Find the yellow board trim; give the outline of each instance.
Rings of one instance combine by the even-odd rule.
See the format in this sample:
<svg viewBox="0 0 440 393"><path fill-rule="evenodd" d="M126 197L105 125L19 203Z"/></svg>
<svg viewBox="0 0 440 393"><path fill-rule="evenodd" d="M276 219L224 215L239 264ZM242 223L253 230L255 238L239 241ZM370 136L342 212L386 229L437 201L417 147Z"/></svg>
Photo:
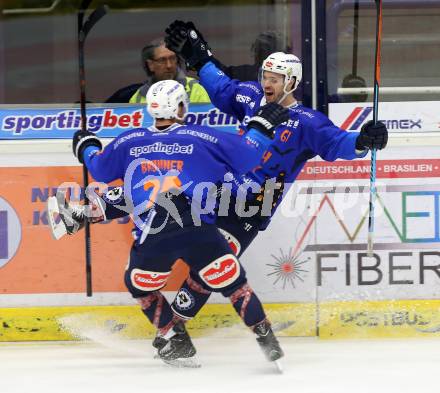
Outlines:
<svg viewBox="0 0 440 393"><path fill-rule="evenodd" d="M320 322L319 337L325 339L380 338L399 338L440 336L440 300L394 300L390 301L369 301L347 302L332 302L320 304Z"/></svg>
<svg viewBox="0 0 440 393"><path fill-rule="evenodd" d="M440 336L440 300L401 300L397 301L333 302L320 303L318 308L315 304L306 303L266 304L265 309L274 326L284 328L276 333L280 336L291 336L312 337L317 335L323 339L386 338L425 337ZM80 340L88 337L84 332L96 330L134 339L153 337L155 330L147 320L138 306L99 306L2 308L0 312L0 341L40 341L63 340ZM193 337L207 336L217 334L224 336L241 336L246 329L230 304L211 304L205 306L197 317L186 325Z"/></svg>
<svg viewBox="0 0 440 393"><path fill-rule="evenodd" d="M74 307L43 307L21 308L2 308L0 312L0 341L40 341L63 340L78 340L83 338L81 333L99 329L109 333L113 332L123 337L136 339L153 337L155 330L143 314L139 306L78 306ZM275 326L290 326L279 332L280 335L289 336L314 336L316 331L314 323L316 319L316 306L309 304L269 304L264 307L270 319L274 322ZM246 329L230 304L207 304L194 320L189 321L187 325L191 335L195 337L212 334L219 328L229 328L223 334L232 336L241 334Z"/></svg>

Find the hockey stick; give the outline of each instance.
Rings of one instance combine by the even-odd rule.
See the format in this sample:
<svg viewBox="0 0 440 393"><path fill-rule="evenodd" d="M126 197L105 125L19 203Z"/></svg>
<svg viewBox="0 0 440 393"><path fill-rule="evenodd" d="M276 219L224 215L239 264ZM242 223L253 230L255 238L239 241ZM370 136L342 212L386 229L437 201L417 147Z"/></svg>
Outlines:
<svg viewBox="0 0 440 393"><path fill-rule="evenodd" d="M373 104L373 121L375 125L378 120L379 88L380 80L381 41L382 31L382 0L375 0L376 4L376 34L375 57L374 85ZM374 206L376 194L376 149L372 148L371 153L370 180L369 201L368 235L367 255L371 257L373 253L374 217Z"/></svg>
<svg viewBox="0 0 440 393"><path fill-rule="evenodd" d="M91 2L91 0L83 0L83 1L78 12L78 55L79 75L80 97L81 121L81 131L87 132L86 101L84 51L85 40L88 34L93 27L107 12L107 6L103 5L100 6L92 12L88 19L84 22L85 13ZM85 228L85 246L86 268L86 289L88 298L92 296L92 280L90 234L90 224L86 219ZM84 188L85 204L88 205L89 201L86 193L89 184L88 179L88 172L85 164L83 164L83 178Z"/></svg>

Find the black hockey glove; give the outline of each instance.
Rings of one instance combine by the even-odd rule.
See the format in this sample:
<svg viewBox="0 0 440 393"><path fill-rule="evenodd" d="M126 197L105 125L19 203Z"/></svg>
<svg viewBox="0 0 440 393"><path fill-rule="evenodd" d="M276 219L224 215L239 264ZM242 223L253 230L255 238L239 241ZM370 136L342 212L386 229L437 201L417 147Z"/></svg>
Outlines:
<svg viewBox="0 0 440 393"><path fill-rule="evenodd" d="M78 130L73 137L72 143L73 153L78 159L80 163L83 163L83 153L85 149L90 146L95 146L102 150L102 144L98 137L94 133L87 131Z"/></svg>
<svg viewBox="0 0 440 393"><path fill-rule="evenodd" d="M182 57L186 64L187 68L194 69L198 72L212 57L209 45L192 22L186 22L176 20L164 31L166 32L165 41L167 47Z"/></svg>
<svg viewBox="0 0 440 393"><path fill-rule="evenodd" d="M182 48L186 42L187 34L187 26L186 22L180 20L176 20L170 24L165 30L165 42L167 47L171 50L179 54L180 54Z"/></svg>
<svg viewBox="0 0 440 393"><path fill-rule="evenodd" d="M257 130L269 138L273 139L274 135L274 131L276 127L280 124L289 120L289 110L286 108L276 103L268 103L259 109L256 115L249 119L247 128L250 129L252 128Z"/></svg>
<svg viewBox="0 0 440 393"><path fill-rule="evenodd" d="M380 150L386 147L388 139L388 132L385 124L379 121L375 125L372 119L363 125L361 129L360 133L356 140L356 149L359 150L372 149L376 149Z"/></svg>

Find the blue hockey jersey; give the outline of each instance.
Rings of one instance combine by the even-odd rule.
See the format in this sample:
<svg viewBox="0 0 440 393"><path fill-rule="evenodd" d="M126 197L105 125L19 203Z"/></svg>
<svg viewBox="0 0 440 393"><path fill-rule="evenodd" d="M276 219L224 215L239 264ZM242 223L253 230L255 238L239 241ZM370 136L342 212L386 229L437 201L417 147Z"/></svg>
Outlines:
<svg viewBox="0 0 440 393"><path fill-rule="evenodd" d="M366 156L367 152L356 152L355 147L358 132L347 132L334 125L326 116L319 112L298 104L289 108L290 120L277 127L274 138L264 155L261 166L256 171L248 173L247 177L263 185L266 179L273 178L283 182L285 191L294 182L308 159L318 156L327 161L333 161L340 158L349 160ZM264 92L258 82L242 82L231 79L227 76L212 63L208 61L199 72L200 82L207 91L213 104L222 111L232 115L240 121L242 130L246 130L248 121L265 102ZM273 214L281 200L274 202Z"/></svg>
<svg viewBox="0 0 440 393"><path fill-rule="evenodd" d="M124 193L135 207L142 206L141 210L145 211L154 204L154 196L176 186L180 186L187 197L199 199L201 204L210 185L215 186L227 179L235 179L235 190L239 186L238 181L242 175L258 165L263 154L271 140L254 130L250 130L244 137L219 131L208 127L195 125L188 126L175 124L160 132L155 127L135 129L122 133L101 151L93 146L86 148L84 154L84 161L92 176L98 181L107 183L119 179L124 180Z"/></svg>

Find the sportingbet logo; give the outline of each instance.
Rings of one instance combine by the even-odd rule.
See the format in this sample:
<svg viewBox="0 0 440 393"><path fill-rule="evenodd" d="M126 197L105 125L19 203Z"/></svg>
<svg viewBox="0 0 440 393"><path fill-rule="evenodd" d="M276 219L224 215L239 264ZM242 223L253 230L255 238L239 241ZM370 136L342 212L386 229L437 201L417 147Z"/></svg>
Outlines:
<svg viewBox="0 0 440 393"><path fill-rule="evenodd" d="M76 130L80 128L81 122L81 117L78 110L71 110L47 114L28 115L20 114L7 116L3 119L2 128L3 131L11 132L15 135L19 135L28 130L38 131L63 130ZM87 116L87 127L89 131L98 132L104 128L108 129L117 128L128 129L141 127L143 122L143 114L141 110L136 111L129 113L118 114L114 113L113 109L107 109L100 113Z"/></svg>
<svg viewBox="0 0 440 393"><path fill-rule="evenodd" d="M177 143L171 144L166 144L159 142L150 145L137 146L130 149L130 155L137 158L141 155L152 153L164 153L168 155L177 154L193 154L194 144L186 145L181 145Z"/></svg>
<svg viewBox="0 0 440 393"><path fill-rule="evenodd" d="M351 130L356 131L360 130L361 125L365 122L374 109L370 106L368 107L356 107L350 114L343 122L340 128L346 130ZM384 123L388 130L408 130L417 128L418 129L422 129L422 119L381 119L380 121Z"/></svg>

